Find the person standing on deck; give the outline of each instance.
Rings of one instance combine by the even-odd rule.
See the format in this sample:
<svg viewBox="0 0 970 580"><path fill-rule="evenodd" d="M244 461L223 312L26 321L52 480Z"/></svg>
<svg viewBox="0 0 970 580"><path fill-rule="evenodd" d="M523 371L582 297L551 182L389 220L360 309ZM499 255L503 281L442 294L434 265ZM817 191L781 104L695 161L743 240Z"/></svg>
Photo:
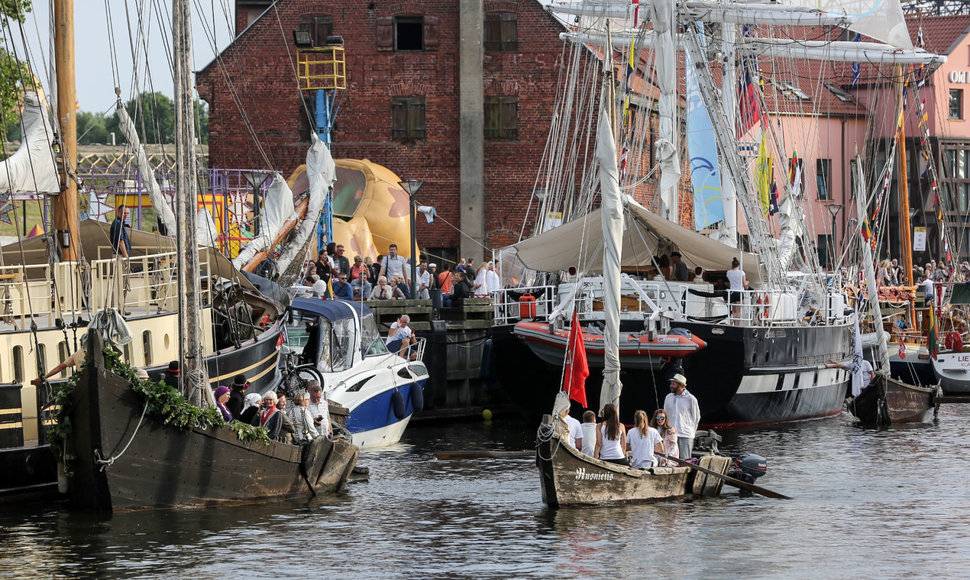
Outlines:
<svg viewBox="0 0 970 580"><path fill-rule="evenodd" d="M128 233L126 221L131 213L128 207L122 204L117 209L115 213L115 218L110 227L109 235L112 246L115 252L120 254L126 258L130 256L131 248L130 238Z"/></svg>
<svg viewBox="0 0 970 580"><path fill-rule="evenodd" d="M666 396L664 407L669 423L677 432L678 456L683 459L691 458L694 437L700 420L700 414L698 402L694 396L686 390L686 378L680 374L675 374L672 378L670 384L671 393Z"/></svg>
<svg viewBox="0 0 970 580"><path fill-rule="evenodd" d="M673 276L676 281L689 281L689 273L686 264L682 261L682 257L680 253L675 251L670 255L673 263Z"/></svg>

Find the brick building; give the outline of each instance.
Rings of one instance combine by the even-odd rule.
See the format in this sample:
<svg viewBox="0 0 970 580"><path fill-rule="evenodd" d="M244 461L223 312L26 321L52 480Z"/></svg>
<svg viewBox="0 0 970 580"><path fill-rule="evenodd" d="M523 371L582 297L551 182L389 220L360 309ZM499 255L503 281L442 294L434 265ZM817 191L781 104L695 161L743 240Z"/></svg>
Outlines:
<svg viewBox="0 0 970 580"><path fill-rule="evenodd" d="M482 246L493 248L517 241L549 130L562 47L558 35L564 28L535 1L491 0L411 0L388 2L362 2L355 0L236 0L236 39L197 75L197 89L210 106L210 163L211 167L273 169L287 175L303 162L312 128L307 112L312 111L312 99L299 91L295 70L296 49L294 31L307 30L315 44L322 44L328 35L342 36L345 49L347 82L332 135L334 158L370 159L404 177L425 182L417 196L420 203L435 206L441 218L430 225L419 219L417 233L420 244L434 254L483 256Z"/></svg>

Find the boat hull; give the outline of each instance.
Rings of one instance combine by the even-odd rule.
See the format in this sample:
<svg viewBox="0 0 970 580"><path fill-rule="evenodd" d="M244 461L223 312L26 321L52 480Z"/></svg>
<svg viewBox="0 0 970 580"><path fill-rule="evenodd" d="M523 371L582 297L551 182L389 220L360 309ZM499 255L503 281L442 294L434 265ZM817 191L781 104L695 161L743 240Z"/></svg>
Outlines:
<svg viewBox="0 0 970 580"><path fill-rule="evenodd" d="M944 394L961 396L970 395L970 352L949 352L939 354L935 360L931 360L934 375L938 379Z"/></svg>
<svg viewBox="0 0 970 580"><path fill-rule="evenodd" d="M848 402L847 408L864 426L883 427L898 424L932 422L935 410L935 388L914 386L878 373L875 380L856 397Z"/></svg>
<svg viewBox="0 0 970 580"><path fill-rule="evenodd" d="M539 469L543 502L552 508L576 506L648 502L684 498L697 494L716 495L720 490L720 484L712 479L708 481L706 475L696 481L692 469L685 467L660 467L643 470L631 468L595 459L577 450L554 433L548 414L539 431L536 462ZM724 474L731 463L725 458L721 458L715 471Z"/></svg>
<svg viewBox="0 0 970 580"><path fill-rule="evenodd" d="M379 380L388 377L387 373L379 373L362 388L356 391L340 390L328 395L329 399L347 408L346 428L352 435L354 444L362 448L372 448L393 445L399 442L413 414L422 410L416 407L415 400L423 401L423 391L428 378L426 370L421 371L412 382L394 384L402 379L395 373L391 374L394 378L382 385ZM407 367L412 368L420 365L420 369L424 369L423 364L411 362ZM395 393L399 394L399 404L396 412ZM415 389L420 389L422 393L414 393ZM404 411L399 416L397 411Z"/></svg>
<svg viewBox="0 0 970 580"><path fill-rule="evenodd" d="M68 446L73 459L68 465L70 499L77 507L111 511L173 506L195 506L226 502L249 501L273 497L303 497L342 489L356 461L358 450L338 439L310 463L303 462L304 448L276 442L245 443L229 428L191 429L183 431L164 423L162 419L144 414L145 400L123 379L103 369L101 360L88 365L72 396L71 431ZM87 360L101 359L93 344L101 342L92 338Z"/></svg>
<svg viewBox="0 0 970 580"><path fill-rule="evenodd" d="M688 380L688 389L698 400L704 425L724 428L765 425L839 414L850 380L849 373L842 369L828 369L825 365L831 360L846 360L852 357L852 328L847 325L779 327L738 327L688 321L676 321L672 326L684 328L707 343L708 347L684 359L685 374Z"/></svg>

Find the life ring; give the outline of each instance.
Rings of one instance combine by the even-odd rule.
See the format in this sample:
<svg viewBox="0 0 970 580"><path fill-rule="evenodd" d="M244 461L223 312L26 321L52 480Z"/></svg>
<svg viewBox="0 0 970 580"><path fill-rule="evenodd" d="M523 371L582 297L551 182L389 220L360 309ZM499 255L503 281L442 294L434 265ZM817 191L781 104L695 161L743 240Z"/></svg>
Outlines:
<svg viewBox="0 0 970 580"><path fill-rule="evenodd" d="M762 304L762 317L764 321L767 321L769 317L770 305L770 297L767 293L763 293L763 300L759 295L759 300Z"/></svg>
<svg viewBox="0 0 970 580"><path fill-rule="evenodd" d="M424 407L423 387L419 384L415 383L410 386L410 399L412 408L414 413L418 413L422 411Z"/></svg>
<svg viewBox="0 0 970 580"><path fill-rule="evenodd" d="M403 420L407 415L406 404L404 398L399 389L395 389L391 396L391 405L393 413L398 420Z"/></svg>
<svg viewBox="0 0 970 580"><path fill-rule="evenodd" d="M944 341L945 348L949 351L958 352L962 351L963 347L963 340L961 335L957 330L948 331Z"/></svg>

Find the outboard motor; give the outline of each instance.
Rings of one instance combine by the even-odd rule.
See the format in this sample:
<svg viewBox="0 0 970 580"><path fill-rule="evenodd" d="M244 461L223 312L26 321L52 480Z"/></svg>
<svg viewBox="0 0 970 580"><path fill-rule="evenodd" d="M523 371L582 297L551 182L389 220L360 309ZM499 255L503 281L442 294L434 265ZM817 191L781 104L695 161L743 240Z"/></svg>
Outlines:
<svg viewBox="0 0 970 580"><path fill-rule="evenodd" d="M754 454L748 454L738 459L735 463L734 467L729 471L728 475L745 482L753 484L757 478L766 474L767 462L764 457Z"/></svg>

